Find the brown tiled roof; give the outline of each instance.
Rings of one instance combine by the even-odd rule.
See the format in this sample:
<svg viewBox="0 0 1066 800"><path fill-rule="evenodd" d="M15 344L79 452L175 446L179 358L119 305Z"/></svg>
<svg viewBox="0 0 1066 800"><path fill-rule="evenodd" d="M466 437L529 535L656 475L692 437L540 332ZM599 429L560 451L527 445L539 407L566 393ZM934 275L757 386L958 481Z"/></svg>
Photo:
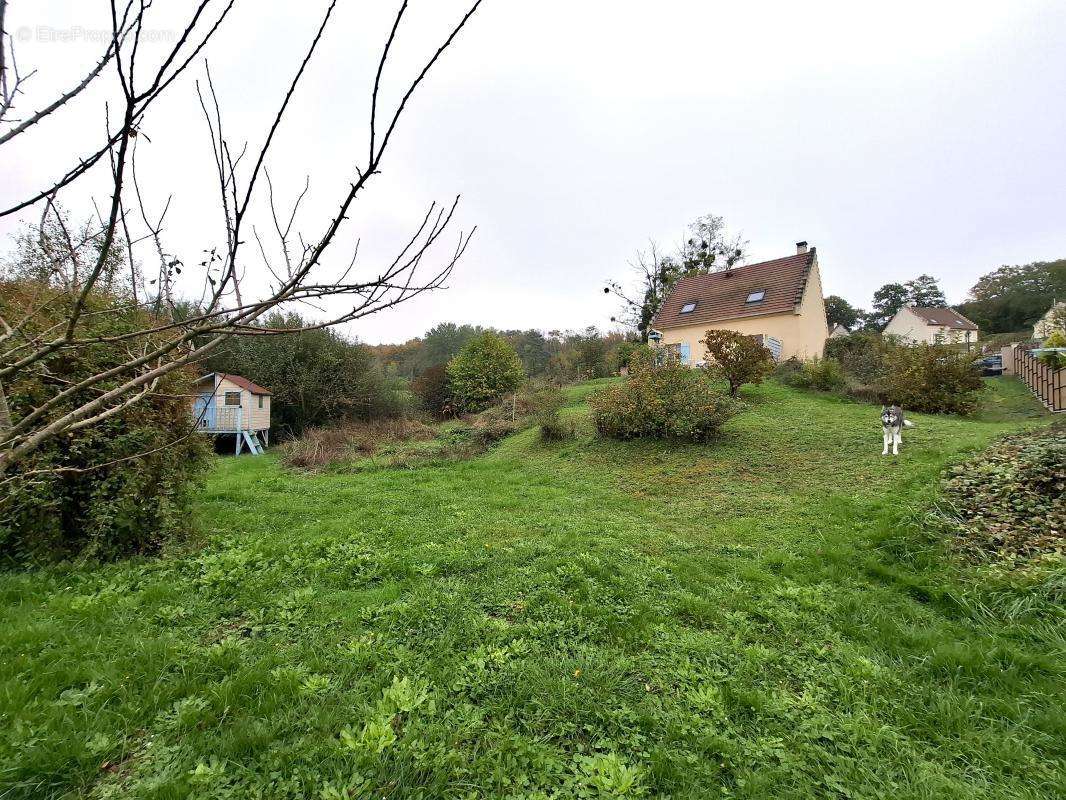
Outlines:
<svg viewBox="0 0 1066 800"><path fill-rule="evenodd" d="M922 319L929 325L942 326L955 329L968 330L978 330L978 326L953 309L949 308L919 307L907 307L913 313Z"/></svg>
<svg viewBox="0 0 1066 800"><path fill-rule="evenodd" d="M216 375L221 379L226 379L256 395L272 395L271 391L243 377L231 374L219 373L211 373L200 378L198 382L201 382Z"/></svg>
<svg viewBox="0 0 1066 800"><path fill-rule="evenodd" d="M735 268L729 271L695 275L680 279L651 323L653 328L668 328L740 318L792 313L801 300L816 252L812 247L809 252ZM764 290L765 296L761 301L753 303L746 302L750 294ZM689 313L680 313L685 303L696 303L695 309Z"/></svg>

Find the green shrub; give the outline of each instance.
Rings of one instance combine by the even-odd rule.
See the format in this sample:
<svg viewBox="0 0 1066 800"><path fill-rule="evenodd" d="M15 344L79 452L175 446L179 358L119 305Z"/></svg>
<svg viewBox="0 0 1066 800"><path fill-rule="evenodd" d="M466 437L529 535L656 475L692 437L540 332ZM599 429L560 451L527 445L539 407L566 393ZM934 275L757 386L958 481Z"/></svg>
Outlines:
<svg viewBox="0 0 1066 800"><path fill-rule="evenodd" d="M804 363L794 356L788 359L778 363L775 367L772 374L776 380L787 385L792 385L792 380L795 374L801 371Z"/></svg>
<svg viewBox="0 0 1066 800"><path fill-rule="evenodd" d="M772 372L774 365L773 357L769 350L755 337L726 330L708 330L702 342L706 345L707 368L711 373L728 381L731 396L736 397L740 386L746 383L760 383L764 377Z"/></svg>
<svg viewBox="0 0 1066 800"><path fill-rule="evenodd" d="M1050 348L1066 348L1066 333L1060 330L1056 330L1049 335L1043 342L1043 347Z"/></svg>
<svg viewBox="0 0 1066 800"><path fill-rule="evenodd" d="M650 352L649 345L640 342L622 341L614 350L611 355L611 362L612 372L619 374L624 370L628 370L635 355Z"/></svg>
<svg viewBox="0 0 1066 800"><path fill-rule="evenodd" d="M846 336L834 338L827 340L824 354L827 359L832 358L839 362L845 374L854 377L862 384L871 384L879 379L883 371L885 354L891 346L878 333L864 332L857 332Z"/></svg>
<svg viewBox="0 0 1066 800"><path fill-rule="evenodd" d="M1066 548L1066 426L1056 426L1005 437L977 457L950 470L943 484L944 496L951 503L949 521L959 547L976 556L1025 560L1043 553L1062 553Z"/></svg>
<svg viewBox="0 0 1066 800"><path fill-rule="evenodd" d="M450 409L451 401L446 371L444 366L434 366L426 369L412 381L411 388L413 392L419 399L425 411L436 416L445 416Z"/></svg>
<svg viewBox="0 0 1066 800"><path fill-rule="evenodd" d="M878 385L887 400L909 410L931 413L953 413L964 414L972 412L978 403L979 393L984 389L984 383L969 354L936 345L921 344L916 346L896 346L889 349L885 356L884 372Z"/></svg>
<svg viewBox="0 0 1066 800"><path fill-rule="evenodd" d="M799 369L786 374L783 380L787 385L799 388L814 389L824 391L832 391L840 389L846 385L845 376L840 362L833 358L819 359L815 358L801 364Z"/></svg>
<svg viewBox="0 0 1066 800"><path fill-rule="evenodd" d="M516 351L506 340L490 331L477 336L466 344L455 358L450 361L446 370L450 391L457 410L463 412L472 412L485 408L506 393L516 391L524 379L524 372Z"/></svg>
<svg viewBox="0 0 1066 800"><path fill-rule="evenodd" d="M1061 369L1066 367L1066 354L1059 352L1044 352L1040 354L1039 358L1052 369ZM1066 334L1062 331L1056 330L1049 335L1043 342L1041 346L1044 348L1066 348Z"/></svg>
<svg viewBox="0 0 1066 800"><path fill-rule="evenodd" d="M0 489L0 557L19 560L84 555L99 558L158 551L167 541L183 536L188 530L187 503L210 455L207 438L192 432L191 403L194 376L191 371L175 371L164 377L148 396L100 422L70 432L42 446L18 464ZM124 362L128 356L124 346L104 343L58 352L46 357L35 369L22 370L4 386L14 420L38 407L65 387ZM90 297L79 331L83 337L119 335L159 323L131 301L101 293ZM41 329L62 321L72 296L28 281L0 284L0 314L7 319L18 319L22 310L51 296L29 333L38 336ZM98 391L113 389L123 378L114 378L73 397L55 411L59 414L92 399Z"/></svg>
<svg viewBox="0 0 1066 800"><path fill-rule="evenodd" d="M633 360L630 378L626 382L590 395L588 401L597 431L603 436L624 440L642 437L706 442L715 438L732 411L733 403L711 385L703 371L670 362L656 366L650 358L642 356Z"/></svg>
<svg viewBox="0 0 1066 800"><path fill-rule="evenodd" d="M559 441L570 437L574 434L573 423L562 419L561 411L565 404L566 400L565 396L559 388L552 386L547 386L537 390L534 396L533 422L538 426L542 440L548 441Z"/></svg>
<svg viewBox="0 0 1066 800"><path fill-rule="evenodd" d="M906 409L931 413L969 413L977 406L979 392L985 387L978 372L972 365L972 356L954 347L927 345L912 346L876 334L861 332L828 340L825 349L826 357L817 367L813 365L795 378L791 385L841 390L844 395L861 402L878 403L898 403ZM833 361L840 367L830 366Z"/></svg>
<svg viewBox="0 0 1066 800"><path fill-rule="evenodd" d="M805 379L809 380L812 387L823 391L835 391L843 388L847 383L843 369L838 360L830 358L820 359L816 358L804 365Z"/></svg>

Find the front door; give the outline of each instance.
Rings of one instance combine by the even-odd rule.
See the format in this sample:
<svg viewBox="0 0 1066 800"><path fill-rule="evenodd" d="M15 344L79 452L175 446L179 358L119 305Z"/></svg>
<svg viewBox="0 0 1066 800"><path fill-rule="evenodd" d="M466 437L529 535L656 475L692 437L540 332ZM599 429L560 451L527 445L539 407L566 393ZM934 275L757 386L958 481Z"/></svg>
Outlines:
<svg viewBox="0 0 1066 800"><path fill-rule="evenodd" d="M194 417L197 427L211 429L215 429L215 406L212 393L201 393L196 399L194 405Z"/></svg>

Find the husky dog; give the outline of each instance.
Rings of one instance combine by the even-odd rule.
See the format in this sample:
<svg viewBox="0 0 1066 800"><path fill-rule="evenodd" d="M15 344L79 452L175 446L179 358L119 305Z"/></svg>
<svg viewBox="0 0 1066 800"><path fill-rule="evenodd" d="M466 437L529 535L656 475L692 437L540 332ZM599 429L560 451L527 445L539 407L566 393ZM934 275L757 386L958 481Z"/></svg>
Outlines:
<svg viewBox="0 0 1066 800"><path fill-rule="evenodd" d="M898 448L901 443L901 432L904 427L914 427L914 423L904 418L903 410L898 405L882 406L881 418L883 433L883 448L882 455L888 455L890 443L893 455L898 455Z"/></svg>

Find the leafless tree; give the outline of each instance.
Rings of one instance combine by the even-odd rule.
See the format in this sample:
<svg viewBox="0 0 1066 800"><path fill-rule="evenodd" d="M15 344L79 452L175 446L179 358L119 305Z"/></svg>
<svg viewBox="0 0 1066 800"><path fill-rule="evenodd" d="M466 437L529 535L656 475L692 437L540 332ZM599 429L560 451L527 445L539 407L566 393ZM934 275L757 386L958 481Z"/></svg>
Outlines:
<svg viewBox="0 0 1066 800"><path fill-rule="evenodd" d="M612 322L618 322L636 329L643 342L647 342L651 328L651 322L676 279L680 270L678 260L663 254L657 242L649 240L648 250L638 250L629 265L635 277L632 288L621 282L612 280L607 282L604 292L615 295L621 302L621 316L612 317Z"/></svg>
<svg viewBox="0 0 1066 800"><path fill-rule="evenodd" d="M666 255L654 240L650 240L648 249L637 251L633 260L629 262L634 277L624 282L609 280L603 292L615 295L621 302L621 315L611 319L636 329L642 340L647 343L654 318L675 284L682 276L730 270L745 259L748 243L741 234L729 235L723 217L707 213L688 225L688 236L683 238L673 255Z"/></svg>
<svg viewBox="0 0 1066 800"><path fill-rule="evenodd" d="M47 299L9 320L0 315L0 474L52 439L107 418L148 396L164 375L196 363L231 336L285 334L255 323L266 313L283 305L306 303L325 310L328 298L342 298L343 311L331 313L313 327L333 326L386 310L425 292L442 287L474 234L459 232L443 256L427 266L430 251L450 227L458 199L442 206L432 204L398 255L363 275L356 243L332 272L324 262L356 199L378 171L399 122L417 89L473 16L483 0L474 0L406 87L397 104L384 108L378 94L409 0L404 0L395 14L372 81L367 148L336 205L336 214L307 239L293 228L308 186L281 212L266 168L273 144L310 64L333 18L337 0L328 3L318 27L288 85L258 149L234 145L223 128L224 117L205 56L238 0L196 0L174 42L152 63L148 63L145 31L151 30L152 0L110 0L111 40L77 84L36 111L16 119L32 74L18 72L12 39L5 26L7 0L0 0L0 147L32 133L39 123L63 109L90 86L106 82L119 101L107 107L107 130L83 154L55 153L56 176L24 197L0 200L0 218L40 206L42 226L51 213L61 222L56 203L70 188L105 170L109 196L88 236L93 238L93 259L86 260L76 235L64 235L64 291L69 299L61 323L37 327ZM206 249L203 263L189 268L165 248L162 233L170 198L156 214L149 211L152 200L138 178L136 154L150 112L182 76L202 61L205 76L195 84L210 139L221 216L226 232L224 245ZM16 419L10 411L3 387L28 370L42 370L49 356L105 343L124 355L113 366L63 388ZM105 336L86 332L87 315L108 312L97 308L102 277L124 247L134 302L150 313L151 323L131 332ZM281 259L274 263L259 231L250 218L253 198L265 192L271 212L269 223ZM184 281L192 272L203 288L191 314L175 314L175 278L184 270ZM154 265L142 276L136 256L143 245Z"/></svg>

